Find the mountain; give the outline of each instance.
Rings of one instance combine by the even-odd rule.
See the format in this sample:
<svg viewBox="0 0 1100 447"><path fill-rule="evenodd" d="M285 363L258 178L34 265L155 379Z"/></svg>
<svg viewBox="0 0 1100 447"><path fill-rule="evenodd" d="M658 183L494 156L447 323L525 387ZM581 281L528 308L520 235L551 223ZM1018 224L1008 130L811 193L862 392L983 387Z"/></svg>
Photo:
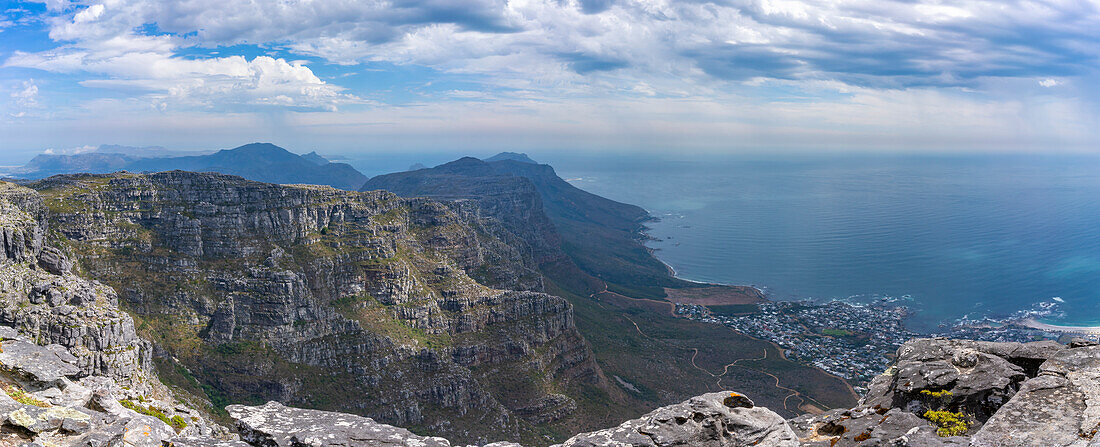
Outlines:
<svg viewBox="0 0 1100 447"><path fill-rule="evenodd" d="M422 169L426 169L428 167L420 163L414 163L412 166L411 164L407 170L408 171L413 171Z"/></svg>
<svg viewBox="0 0 1100 447"><path fill-rule="evenodd" d="M363 185L362 190L387 190L406 197L426 196L444 200L470 199L482 201L488 209L497 209L513 194L516 201L531 203L535 207L518 214L512 210L496 214L499 219L516 227L528 226L531 230L526 232L528 242L548 257L542 261L552 261L554 252L564 253L583 271L608 283L610 289L648 297L664 297L663 287L682 287L691 285L673 277L669 269L652 255L644 244L643 225L650 217L644 209L604 198L579 189L557 176L553 168L548 165L517 161L506 156L502 160L490 162L468 157L428 169L375 176ZM539 198L535 201L525 195L533 191ZM525 216L524 220L516 220L517 216ZM547 219L553 226L544 225Z"/></svg>
<svg viewBox="0 0 1100 447"><path fill-rule="evenodd" d="M61 175L28 184L40 198L38 211L50 237L75 263L74 269L117 290L119 306L134 317L138 332L153 343L157 373L185 399L219 409L230 403L254 404L273 399L294 406L351 413L466 442L508 438L542 446L708 391L717 379L707 371L766 351L768 376L753 369L731 368L721 378L754 391L762 404L780 407L793 388L826 407L850 405L852 398L843 382L814 368L785 360L774 346L717 326L674 317L669 303L600 292L599 282L576 268L561 250L533 183L522 177L503 175L500 191L476 189L486 200L403 198L384 191L352 192L317 186L265 184L222 174L171 171L152 174ZM459 173L486 163L471 158L449 167ZM800 410L793 406L783 414L791 417Z"/></svg>
<svg viewBox="0 0 1100 447"><path fill-rule="evenodd" d="M320 166L325 165L330 163L328 160L321 156L315 151L313 151L307 154L301 155L302 159L312 163Z"/></svg>
<svg viewBox="0 0 1100 447"><path fill-rule="evenodd" d="M88 152L79 154L65 155L40 154L31 159L27 164L11 174L23 178L37 179L61 173L88 172L103 173L123 170L139 158L130 155L111 153Z"/></svg>
<svg viewBox="0 0 1100 447"><path fill-rule="evenodd" d="M492 162L508 160L532 164L536 164L538 163L528 157L526 153L506 152L502 152L483 160L487 162Z"/></svg>
<svg viewBox="0 0 1100 447"><path fill-rule="evenodd" d="M97 151L71 155L38 155L26 165L8 174L25 179L38 179L58 174L81 173L106 173L122 171L139 172L153 172L179 170L232 174L259 181L288 184L310 184L327 185L346 190L356 190L368 179L348 164L340 163L331 163L313 152L301 156L269 143L254 143L231 149L223 150L210 154L183 156L150 156L157 153L154 148L132 148L120 146L101 146ZM117 150L123 153L103 152Z"/></svg>
<svg viewBox="0 0 1100 447"><path fill-rule="evenodd" d="M423 199L400 199L386 193L352 193L317 187L266 185L220 174L170 173L62 176L36 184L38 191L0 181L0 428L3 445L106 445L198 447L389 446L407 445L451 447L451 439L495 446L546 445L557 440L561 446L757 446L766 447L869 446L1074 447L1097 443L1100 346L1095 341L998 343L938 338L909 340L856 405L783 419L790 399L820 401L795 389L779 354L715 365L699 348L689 349L692 368L727 369L685 379L718 391L729 370L747 369L749 376L728 376L739 391L708 392L642 415L613 403L583 349L573 340L568 307L546 294L489 289L472 282L454 266L475 270L484 253L508 248L464 225L464 217L443 204ZM577 426L547 423L578 417L625 423L575 436ZM411 431L360 416L379 406L399 409L387 419L404 421ZM671 328L635 324L636 343L652 342ZM784 393L761 404L770 387L781 388ZM355 415L286 405L346 409ZM674 384L684 377L659 376L656 383ZM617 374L614 378L625 390L636 386ZM679 360L674 348L663 360ZM745 380L763 374L765 382Z"/></svg>
<svg viewBox="0 0 1100 447"><path fill-rule="evenodd" d="M200 398L221 403L279 401L300 406L357 413L395 424L419 427L470 442L492 438L537 439L539 430L573 430L607 417L595 412L622 393L608 383L575 327L570 304L562 298L537 291L507 288L533 276L522 254L471 219L475 214L427 199L403 199L386 192L357 193L314 186L266 184L220 174L171 171L153 174L65 175L29 184L42 193L50 229L62 237L84 271L118 290L123 307L134 315L141 332L166 354L157 363L164 379ZM190 371L191 378L173 372L180 368Z"/></svg>
<svg viewBox="0 0 1100 447"><path fill-rule="evenodd" d="M330 163L319 165L314 162L320 156L305 158L269 143L252 143L232 149L222 150L210 155L141 159L127 165L127 170L134 172L156 172L172 170L182 170L198 172L215 172L240 176L252 180L283 184L310 184L327 185L342 189L356 190L368 179L348 164L340 163Z"/></svg>

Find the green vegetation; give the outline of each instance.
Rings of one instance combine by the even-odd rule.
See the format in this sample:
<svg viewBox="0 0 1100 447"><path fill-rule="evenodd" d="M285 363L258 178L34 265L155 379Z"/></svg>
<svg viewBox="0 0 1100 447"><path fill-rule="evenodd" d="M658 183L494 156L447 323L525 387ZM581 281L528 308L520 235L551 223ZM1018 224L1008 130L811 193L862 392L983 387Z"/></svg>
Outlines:
<svg viewBox="0 0 1100 447"><path fill-rule="evenodd" d="M827 328L822 330L822 334L827 336L840 337L848 337L856 334L849 330L844 329L832 328Z"/></svg>
<svg viewBox="0 0 1100 447"><path fill-rule="evenodd" d="M363 328L372 332L387 336L399 344L408 341L415 341L419 346L431 349L452 346L453 342L450 335L446 333L436 334L430 334L422 329L411 326L404 320L397 318L393 310L369 295L363 294L342 297L332 302L337 311L346 318L358 321Z"/></svg>
<svg viewBox="0 0 1100 447"><path fill-rule="evenodd" d="M950 400L953 395L952 391L944 390L934 391L926 389L922 389L920 393L922 396L926 396L938 399L945 399Z"/></svg>
<svg viewBox="0 0 1100 447"><path fill-rule="evenodd" d="M970 424L967 419L966 415L960 412L953 412L942 410L929 410L923 413L922 417L930 421L938 427L936 431L939 436L944 437L963 435L969 430Z"/></svg>
<svg viewBox="0 0 1100 447"><path fill-rule="evenodd" d="M169 417L162 411L152 406L145 406L126 399L118 401L121 405L138 413L154 417L164 422L179 432L188 425L182 416L178 415Z"/></svg>
<svg viewBox="0 0 1100 447"><path fill-rule="evenodd" d="M5 383L0 386L13 400L22 404L46 408L50 406L48 403L42 401L27 393L16 385L8 383Z"/></svg>

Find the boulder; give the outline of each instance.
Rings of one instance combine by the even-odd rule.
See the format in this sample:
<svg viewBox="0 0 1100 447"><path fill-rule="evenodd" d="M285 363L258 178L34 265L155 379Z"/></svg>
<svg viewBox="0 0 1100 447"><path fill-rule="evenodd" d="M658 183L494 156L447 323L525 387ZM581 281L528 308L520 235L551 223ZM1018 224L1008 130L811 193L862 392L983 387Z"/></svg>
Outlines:
<svg viewBox="0 0 1100 447"><path fill-rule="evenodd" d="M978 447L991 447L995 446L1018 447L1041 445L1046 446L1090 446L1097 443L1100 438L1097 434L1100 429L1100 346L1083 346L1059 351L1042 365L1038 377L1027 380L1016 395L995 414L986 423L973 437L973 446Z"/></svg>
<svg viewBox="0 0 1100 447"><path fill-rule="evenodd" d="M18 374L25 380L37 386L47 387L62 384L62 380L68 377L81 374L81 369L63 359L55 352L49 348L18 340L7 340L0 343L0 365Z"/></svg>
<svg viewBox="0 0 1100 447"><path fill-rule="evenodd" d="M896 408L919 414L929 406L940 406L956 411L962 411L980 423L985 421L1016 393L1023 381L1038 372L1038 365L1064 347L1054 342L1014 343L997 343L933 338L911 340L898 349L898 362L885 373L872 380L867 394L861 401L861 405L869 407ZM950 392L936 401L925 392Z"/></svg>
<svg viewBox="0 0 1100 447"><path fill-rule="evenodd" d="M450 442L442 438L417 436L405 429L379 423L370 418L333 412L292 408L273 401L261 406L231 405L225 408L233 418L237 420L236 426L243 440L253 445L276 446L280 447L301 446L319 447L328 446L361 447L376 447L417 445L423 447L450 447Z"/></svg>
<svg viewBox="0 0 1100 447"><path fill-rule="evenodd" d="M730 391L702 395L682 403L660 408L639 418L625 422L618 427L577 435L564 442L560 447L617 446L652 447L681 446L717 447L750 445L763 447L776 446L798 446L797 437L781 416L768 409L756 406L745 396Z"/></svg>
<svg viewBox="0 0 1100 447"><path fill-rule="evenodd" d="M68 273L73 267L73 262L57 248L47 246L40 251L37 257L38 264L47 271L56 275L63 275Z"/></svg>

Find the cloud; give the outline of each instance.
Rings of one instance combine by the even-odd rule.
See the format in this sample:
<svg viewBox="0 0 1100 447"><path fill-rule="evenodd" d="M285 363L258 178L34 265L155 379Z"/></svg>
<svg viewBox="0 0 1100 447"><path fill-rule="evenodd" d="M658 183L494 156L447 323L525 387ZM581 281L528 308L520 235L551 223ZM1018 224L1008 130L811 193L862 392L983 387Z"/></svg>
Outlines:
<svg viewBox="0 0 1100 447"><path fill-rule="evenodd" d="M1095 3L1017 0L995 3L973 0L945 4L931 0L841 0L830 2L790 0L736 0L708 2L601 0L461 0L281 2L273 0L195 0L187 2L164 2L149 0L114 0L82 8L50 9L68 11L52 20L50 37L96 53L150 51L167 54L182 47L263 44L281 47L343 65L374 61L431 66L448 72L514 74L511 80L530 79L532 71L574 82L574 75L600 74L630 68L629 76L681 78L686 75L738 81L756 77L783 79L831 79L854 84L893 88L924 85L973 87L977 79L989 77L1072 76L1092 68L1100 55L1100 14ZM161 35L141 35L132 31L152 24Z"/></svg>
<svg viewBox="0 0 1100 447"><path fill-rule="evenodd" d="M35 107L38 105L38 98L39 90L33 79L22 82L22 88L12 92L10 96L12 97L17 105L24 108Z"/></svg>
<svg viewBox="0 0 1100 447"><path fill-rule="evenodd" d="M51 0L43 20L53 48L14 48L2 66L33 68L63 75L102 95L80 104L81 111L163 113L144 122L179 126L161 118L187 113L192 122L214 125L228 113L248 124L245 114L275 110L316 113L318 119L340 121L339 116L354 116L347 128L362 129L362 121L382 121L393 114L407 132L413 125L450 126L415 114L465 114L474 129L523 128L543 137L570 128L584 135L598 135L590 126L624 126L618 118L600 119L599 114L628 107L637 132L665 131L668 139L704 137L728 143L730 129L787 141L805 133L805 141L853 141L858 130L868 132L868 141L930 141L930 135L1014 136L1017 141L1035 141L1044 135L1081 144L1100 109L1097 93L1075 87L1095 84L1100 53L1100 14L1097 3L1054 0L955 1L921 0L418 0L338 0L295 2L272 0L91 0L75 3ZM363 100L387 95L403 96L398 106ZM522 123L511 127L501 124L507 118Z"/></svg>
<svg viewBox="0 0 1100 447"><path fill-rule="evenodd" d="M1040 86L1047 88L1055 87L1063 84L1064 83L1060 80L1052 78L1045 78L1038 82Z"/></svg>
<svg viewBox="0 0 1100 447"><path fill-rule="evenodd" d="M98 146L86 145L74 147L63 149L59 149L51 148L45 149L42 153L46 155L72 155L90 152L94 152Z"/></svg>
<svg viewBox="0 0 1100 447"><path fill-rule="evenodd" d="M110 2L110 6L96 4L53 19L50 29L51 38L68 43L50 50L35 52L15 51L2 66L32 68L52 72L87 76L80 84L84 86L139 94L152 107L161 110L171 107L195 107L216 110L229 110L252 106L269 106L307 110L335 110L340 105L362 103L361 99L317 77L305 64L267 56L258 56L248 59L242 56L212 57L181 56L178 51L193 43L180 36L168 34L145 35L134 31L150 17L121 0Z"/></svg>

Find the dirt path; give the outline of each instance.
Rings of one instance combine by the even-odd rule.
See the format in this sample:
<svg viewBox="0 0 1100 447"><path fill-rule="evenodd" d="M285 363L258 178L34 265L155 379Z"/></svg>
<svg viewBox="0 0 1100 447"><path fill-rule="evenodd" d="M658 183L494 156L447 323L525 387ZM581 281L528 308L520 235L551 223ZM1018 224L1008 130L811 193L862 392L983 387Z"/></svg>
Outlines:
<svg viewBox="0 0 1100 447"><path fill-rule="evenodd" d="M783 386L779 377L769 372L739 364L744 361L759 361L768 359L768 349L763 349L762 357L754 358L741 358L725 365L721 374L716 374L698 365L695 360L699 352L698 348L687 348L693 351L690 361L691 366L716 379L715 386L717 390L722 391L722 379L729 373L730 367L738 367L766 375L775 381L774 386L788 393L783 400L783 409L797 414L800 407L812 401L815 406L822 408L830 408L812 397L806 396L794 389ZM608 290L605 283L602 290L589 295L593 300L599 301L598 295L609 294L628 300L650 302L669 306L669 315L675 318L675 303L650 299L629 297ZM668 343L650 336L642 331L636 321L626 315L621 315L630 321L640 335L648 339L664 344ZM780 358L787 360L781 347L768 340L761 340L770 344L779 354ZM793 397L801 401L795 406L795 410L791 410L787 402ZM857 394L846 381L841 380L852 394L858 398ZM730 330L744 336L746 335L732 329L728 328ZM708 383L707 390L712 389Z"/></svg>

